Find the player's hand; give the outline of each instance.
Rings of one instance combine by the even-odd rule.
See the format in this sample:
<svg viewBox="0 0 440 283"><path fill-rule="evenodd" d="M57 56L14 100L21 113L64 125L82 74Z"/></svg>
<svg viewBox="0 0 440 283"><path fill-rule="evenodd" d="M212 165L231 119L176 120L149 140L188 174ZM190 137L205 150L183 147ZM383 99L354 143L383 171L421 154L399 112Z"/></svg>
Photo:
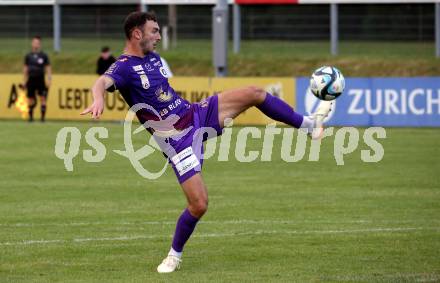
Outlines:
<svg viewBox="0 0 440 283"><path fill-rule="evenodd" d="M85 115L91 112L93 120L94 119L99 119L104 109L104 101L101 99L95 99L91 106L87 108L82 112L81 111L80 115Z"/></svg>

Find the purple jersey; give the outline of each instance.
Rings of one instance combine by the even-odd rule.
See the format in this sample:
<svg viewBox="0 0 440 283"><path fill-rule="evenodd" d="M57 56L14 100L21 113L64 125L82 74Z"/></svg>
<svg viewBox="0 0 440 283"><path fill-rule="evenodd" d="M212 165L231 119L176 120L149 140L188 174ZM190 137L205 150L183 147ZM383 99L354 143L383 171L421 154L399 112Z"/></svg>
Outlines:
<svg viewBox="0 0 440 283"><path fill-rule="evenodd" d="M182 183L200 171L203 161L203 141L213 135L205 135L201 129L207 128L214 129L214 135L220 135L222 131L218 116L218 97L215 95L199 103L191 104L177 95L173 88L169 85L166 72L163 67L160 58L156 53L150 52L144 58L133 56L123 55L104 73L113 79L115 86L120 92L130 107L139 103L147 104L155 110L142 109L136 113L140 121L150 132L154 132L154 137L172 166L180 183ZM153 120L157 123L147 124ZM177 115L177 118L170 115Z"/></svg>
<svg viewBox="0 0 440 283"><path fill-rule="evenodd" d="M161 62L159 55L153 52L150 52L142 58L137 56L121 55L110 67L105 73L105 75L111 77L115 83L115 87L119 90L123 97L130 107L138 103L146 103L156 110L157 113L152 113L149 111L151 115L143 119L138 115L142 123L145 119L153 120L159 120L158 113L162 121L172 114L174 114L181 118L188 115L190 112L191 104L187 101L176 94L175 90L170 86L167 78L167 74Z"/></svg>

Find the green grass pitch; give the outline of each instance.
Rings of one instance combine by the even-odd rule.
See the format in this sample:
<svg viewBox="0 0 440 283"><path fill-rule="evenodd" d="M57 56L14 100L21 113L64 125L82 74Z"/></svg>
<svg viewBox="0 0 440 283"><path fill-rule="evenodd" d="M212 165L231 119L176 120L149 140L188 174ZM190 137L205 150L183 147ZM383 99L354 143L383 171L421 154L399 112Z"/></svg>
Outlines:
<svg viewBox="0 0 440 283"><path fill-rule="evenodd" d="M229 45L228 60L228 76L282 76L287 77L310 76L313 70L324 65L337 66L346 77L379 77L402 76L406 77L423 76L437 76L440 72L440 59L435 57L435 42L341 41L339 47L340 55L331 57L329 41L314 41L244 40L241 44L240 53L234 55L231 41ZM102 45L110 46L115 56L120 55L124 47L124 40L122 36L116 39L74 38L62 38L62 52L58 54L53 52L53 45L51 39L43 39L43 49L49 54L54 74L66 73L89 74L94 74L96 70L96 62ZM215 76L214 69L212 63L212 44L210 40L179 40L176 48L164 51L159 48L158 52L167 60L175 76ZM22 73L24 55L30 50L30 39L3 39L0 51L0 73Z"/></svg>
<svg viewBox="0 0 440 283"><path fill-rule="evenodd" d="M185 206L185 199L170 168L159 180L145 180L136 173L127 159L112 152L113 149L123 149L123 128L118 123L37 122L33 124L16 121L0 121L0 282L303 282L440 282L440 180L439 149L440 131L436 129L387 129L387 138L381 141L385 151L384 159L378 163L362 163L359 151L369 148L361 141L357 150L345 157L345 166L337 166L333 156L333 137L324 139L319 162L300 161L295 163L286 163L280 159L280 139L276 138L272 162L235 162L233 145L228 162L220 162L213 158L205 162L204 173L210 196L210 208L187 245L181 271L168 275L159 275L154 270L168 251L176 219ZM54 155L55 136L63 126L77 126L83 135L79 155L73 160L74 172L66 172L62 161ZM102 140L108 151L103 163L88 163L82 160L82 150L90 148L84 140L85 131L94 126L103 126L109 129L109 138ZM157 168L164 163L160 154L156 154L144 164ZM260 149L262 141L249 139L248 149ZM139 149L146 135L137 136L135 143Z"/></svg>

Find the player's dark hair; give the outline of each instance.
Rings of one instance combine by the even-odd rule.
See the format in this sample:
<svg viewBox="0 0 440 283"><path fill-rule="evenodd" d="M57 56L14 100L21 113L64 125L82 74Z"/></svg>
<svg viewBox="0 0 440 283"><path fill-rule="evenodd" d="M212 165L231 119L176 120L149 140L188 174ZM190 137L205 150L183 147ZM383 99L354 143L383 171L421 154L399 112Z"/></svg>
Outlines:
<svg viewBox="0 0 440 283"><path fill-rule="evenodd" d="M131 34L133 30L133 29L138 28L142 30L143 27L147 21L152 21L157 22L157 20L156 16L154 12L131 12L126 18L124 22L124 27L125 35L127 39L131 39Z"/></svg>
<svg viewBox="0 0 440 283"><path fill-rule="evenodd" d="M106 52L110 51L110 48L108 46L104 46L103 48L102 46L101 52Z"/></svg>
<svg viewBox="0 0 440 283"><path fill-rule="evenodd" d="M36 35L31 39L37 39L41 41L41 36L37 35Z"/></svg>

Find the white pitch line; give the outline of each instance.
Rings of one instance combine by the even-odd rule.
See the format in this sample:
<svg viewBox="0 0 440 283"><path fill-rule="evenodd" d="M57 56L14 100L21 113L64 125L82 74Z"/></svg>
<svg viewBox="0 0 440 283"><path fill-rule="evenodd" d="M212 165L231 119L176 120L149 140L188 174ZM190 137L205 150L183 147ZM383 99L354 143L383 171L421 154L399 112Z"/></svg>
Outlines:
<svg viewBox="0 0 440 283"><path fill-rule="evenodd" d="M427 230L440 231L440 228L428 227L400 227L396 228L377 228L365 229L343 230L296 230L278 231L276 230L244 232L230 233L215 233L195 234L192 236L197 238L226 237L249 236L264 235L271 235L275 234L284 235L293 235L316 234L341 234L364 233L397 232L405 232L419 230ZM0 246L15 246L26 245L41 244L66 243L77 243L97 241L97 242L108 241L125 241L149 239L164 238L171 238L173 235L138 235L136 236L104 237L105 238L77 238L70 240L26 240L18 242L4 242L0 243Z"/></svg>
<svg viewBox="0 0 440 283"><path fill-rule="evenodd" d="M2 243L0 243L0 245L6 245L4 246L13 245L25 245L42 244L60 243L66 242L63 240L24 240L26 241L12 243L8 242Z"/></svg>
<svg viewBox="0 0 440 283"><path fill-rule="evenodd" d="M115 223L101 222L82 222L60 223L22 223L4 224L0 224L0 226L5 227L29 227L50 226L61 226L65 227L70 226L80 226L103 225L165 225L176 224L176 222L168 221L162 221L164 222L156 221L148 221L146 222L119 222Z"/></svg>
<svg viewBox="0 0 440 283"><path fill-rule="evenodd" d="M307 223L314 224L361 224L365 223L378 224L391 224L389 223L402 224L417 223L421 221L417 220L387 221L360 220L338 221L309 221L305 220L301 221L289 220L254 220L238 219L240 220L210 221L200 221L200 223L205 224L239 224L237 225L246 224L303 224ZM73 226L81 226L104 225L171 225L175 225L177 221L145 221L143 222L117 222L113 223L109 222L81 222L59 223L6 223L0 224L0 227L28 227L51 226L60 226L64 227ZM438 220L433 222L439 222Z"/></svg>

